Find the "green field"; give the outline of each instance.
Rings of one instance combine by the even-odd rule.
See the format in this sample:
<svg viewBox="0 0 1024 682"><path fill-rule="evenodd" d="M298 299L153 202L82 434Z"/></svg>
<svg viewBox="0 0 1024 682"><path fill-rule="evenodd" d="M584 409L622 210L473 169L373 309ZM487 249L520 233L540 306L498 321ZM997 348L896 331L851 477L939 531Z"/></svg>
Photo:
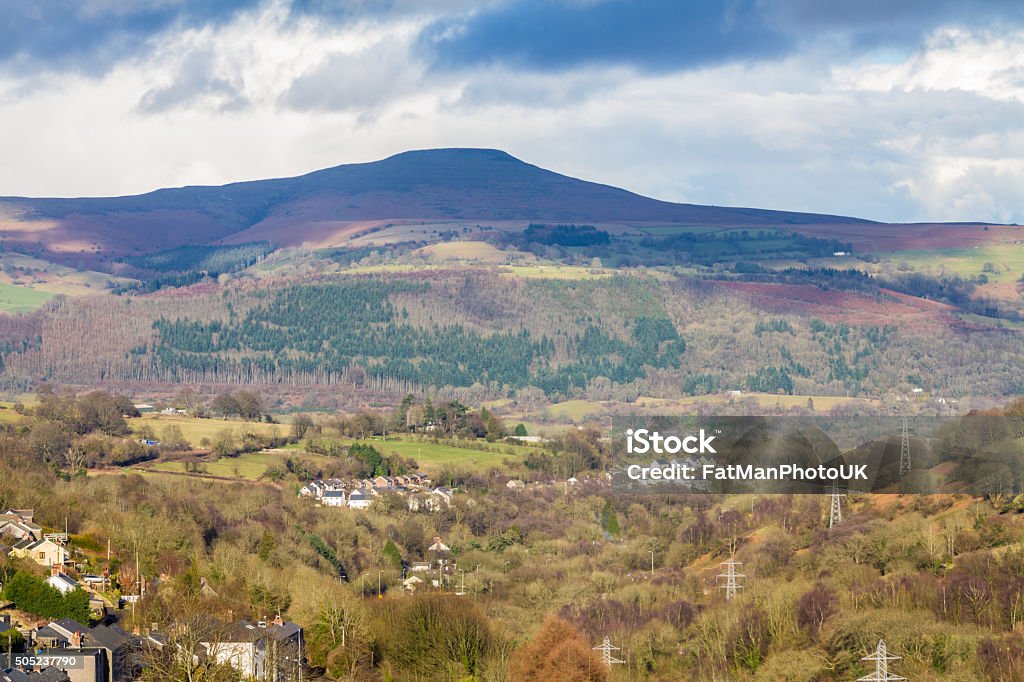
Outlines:
<svg viewBox="0 0 1024 682"><path fill-rule="evenodd" d="M578 399L574 399L555 404L548 408L548 413L555 419L569 419L575 422L581 421L588 416L603 413L606 409L600 402Z"/></svg>
<svg viewBox="0 0 1024 682"><path fill-rule="evenodd" d="M223 457L215 461L201 462L199 473L228 478L238 478L252 480L256 480L263 476L270 467L281 462L283 457L282 452L255 452L240 455L236 457ZM146 468L156 471L186 473L185 462L176 461L174 462L158 462Z"/></svg>
<svg viewBox="0 0 1024 682"><path fill-rule="evenodd" d="M945 272L962 276L973 276L984 274L994 283L1017 280L1024 271L1024 246L1009 244L988 244L969 248L926 250L912 250L874 254L894 264L906 263L916 270L933 273ZM991 264L991 271L985 272L985 264Z"/></svg>
<svg viewBox="0 0 1024 682"><path fill-rule="evenodd" d="M497 467L502 469L505 458L519 459L536 450L526 446L497 443L486 443L479 441L483 446L497 451L487 451L426 440L389 438L385 441L380 437L362 440L372 445L385 455L396 453L405 458L414 458L421 470L434 473L445 467L482 471ZM344 440L348 444L358 441Z"/></svg>
<svg viewBox="0 0 1024 682"><path fill-rule="evenodd" d="M202 419L184 416L153 414L146 414L141 417L128 419L128 425L137 435L143 426L149 426L159 440L167 426L175 425L180 428L185 439L194 447L199 447L203 437L212 440L224 430L230 430L236 437L243 429L262 435L270 435L276 432L286 436L289 427L285 425L217 419Z"/></svg>
<svg viewBox="0 0 1024 682"><path fill-rule="evenodd" d="M52 298L55 294L47 291L43 291L22 286L7 284L0 284L0 311L11 312L26 312L34 310Z"/></svg>

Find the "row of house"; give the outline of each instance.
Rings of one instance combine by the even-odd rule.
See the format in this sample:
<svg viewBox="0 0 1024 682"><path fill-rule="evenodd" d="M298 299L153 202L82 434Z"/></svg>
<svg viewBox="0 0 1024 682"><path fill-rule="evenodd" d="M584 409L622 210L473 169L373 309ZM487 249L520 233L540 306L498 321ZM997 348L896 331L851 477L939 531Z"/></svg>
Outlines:
<svg viewBox="0 0 1024 682"><path fill-rule="evenodd" d="M333 507L346 507L354 509L366 509L383 493L393 493L406 498L408 508L412 511L436 511L450 506L454 491L444 486L433 488L430 480L425 474L412 474L391 477L379 476L373 479L337 479L315 480L300 489L299 496L312 499L324 506Z"/></svg>

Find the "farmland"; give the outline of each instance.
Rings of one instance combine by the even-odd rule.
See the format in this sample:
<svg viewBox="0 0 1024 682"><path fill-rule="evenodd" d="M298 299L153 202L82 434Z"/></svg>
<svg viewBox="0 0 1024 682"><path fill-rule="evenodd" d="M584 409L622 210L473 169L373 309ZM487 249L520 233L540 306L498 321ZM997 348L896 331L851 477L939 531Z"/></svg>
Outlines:
<svg viewBox="0 0 1024 682"><path fill-rule="evenodd" d="M28 287L9 284L0 284L0 310L7 312L27 312L37 308L54 296L52 292L45 291Z"/></svg>
<svg viewBox="0 0 1024 682"><path fill-rule="evenodd" d="M212 440L227 430L235 434L244 431L266 436L285 434L288 426L255 422L215 419L203 419L177 415L147 414L140 417L127 419L129 427L138 435L148 428L158 440L169 426L179 427L183 436L193 447L198 447L205 440Z"/></svg>

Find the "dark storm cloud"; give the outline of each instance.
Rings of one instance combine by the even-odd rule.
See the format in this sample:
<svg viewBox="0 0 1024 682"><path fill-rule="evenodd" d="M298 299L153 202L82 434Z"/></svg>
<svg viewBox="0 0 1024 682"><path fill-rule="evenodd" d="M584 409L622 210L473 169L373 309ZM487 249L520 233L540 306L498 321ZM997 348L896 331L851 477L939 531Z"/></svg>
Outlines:
<svg viewBox="0 0 1024 682"><path fill-rule="evenodd" d="M78 71L88 73L102 73L126 56L135 53L154 35L175 26L183 28L219 24L231 19L239 11L255 4L252 0L219 0L214 2L203 0L38 0L34 2L0 2L0 64L4 63L20 72L55 69Z"/></svg>
<svg viewBox="0 0 1024 682"><path fill-rule="evenodd" d="M149 39L162 32L222 25L243 11L257 9L270 3L266 0L0 0L0 67L21 74L57 70L102 75L119 61L144 51ZM384 19L425 12L443 14L487 5L473 0L291 0L286 6L290 19L315 18L328 25L341 24L368 17Z"/></svg>
<svg viewBox="0 0 1024 682"><path fill-rule="evenodd" d="M420 41L439 67L460 68L480 63L500 63L537 70L554 71L585 64L626 64L647 71L674 71L729 61L753 61L787 55L809 41L825 36L839 38L853 47L895 46L913 49L925 33L941 25L1002 26L1024 22L1024 2L1000 0L860 0L708 0L693 2L670 0L513 0L488 10L441 19L424 31Z"/></svg>
<svg viewBox="0 0 1024 682"><path fill-rule="evenodd" d="M529 0L507 4L466 17L440 20L423 32L422 47L433 51L439 65L453 67L499 62L532 69L555 70L590 63L624 63L655 70L674 70L734 59L753 59L778 56L792 49L795 41L767 23L767 17L755 0L704 2L683 2L679 0L649 0L641 3L628 0L580 0L572 1Z"/></svg>

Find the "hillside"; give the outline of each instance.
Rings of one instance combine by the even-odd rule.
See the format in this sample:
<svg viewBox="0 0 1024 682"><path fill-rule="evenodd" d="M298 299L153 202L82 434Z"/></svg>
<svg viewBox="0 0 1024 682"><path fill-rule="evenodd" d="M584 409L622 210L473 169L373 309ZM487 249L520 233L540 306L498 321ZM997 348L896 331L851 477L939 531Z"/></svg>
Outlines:
<svg viewBox="0 0 1024 682"><path fill-rule="evenodd" d="M687 225L760 227L764 226L869 223L855 218L803 213L671 203L648 198L617 188L572 178L524 162L496 149L439 149L405 152L380 161L343 165L291 178L159 190L142 195L107 198L34 198L0 197L0 240L4 246L65 260L97 260L165 249L186 244L208 244L219 240L240 241L268 240L278 245L341 243L353 230L384 221L508 221L669 223Z"/></svg>

